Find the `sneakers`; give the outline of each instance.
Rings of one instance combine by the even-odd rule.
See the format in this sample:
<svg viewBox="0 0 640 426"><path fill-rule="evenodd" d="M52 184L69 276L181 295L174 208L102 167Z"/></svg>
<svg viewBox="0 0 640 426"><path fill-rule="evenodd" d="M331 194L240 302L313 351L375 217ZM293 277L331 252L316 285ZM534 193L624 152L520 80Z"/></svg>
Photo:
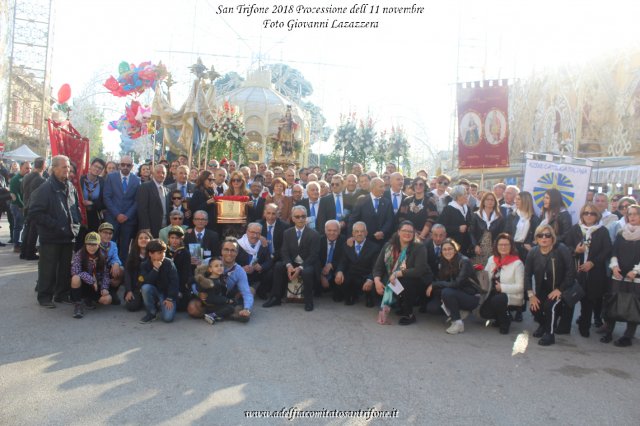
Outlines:
<svg viewBox="0 0 640 426"><path fill-rule="evenodd" d="M75 303L74 305L74 309L73 318L78 319L79 319L83 318L84 314L84 312L83 307L81 303Z"/></svg>
<svg viewBox="0 0 640 426"><path fill-rule="evenodd" d="M464 323L461 321L454 321L449 328L446 329L446 333L454 335L456 334L463 333L464 331Z"/></svg>
<svg viewBox="0 0 640 426"><path fill-rule="evenodd" d="M144 317L143 316L139 322L141 324L148 324L156 320L156 314L147 313Z"/></svg>
<svg viewBox="0 0 640 426"><path fill-rule="evenodd" d="M555 344L555 337L554 335L546 332L538 342L539 345L544 346L549 346Z"/></svg>
<svg viewBox="0 0 640 426"><path fill-rule="evenodd" d="M205 314L203 319L209 324L212 325L214 325L216 321L215 316L212 314Z"/></svg>

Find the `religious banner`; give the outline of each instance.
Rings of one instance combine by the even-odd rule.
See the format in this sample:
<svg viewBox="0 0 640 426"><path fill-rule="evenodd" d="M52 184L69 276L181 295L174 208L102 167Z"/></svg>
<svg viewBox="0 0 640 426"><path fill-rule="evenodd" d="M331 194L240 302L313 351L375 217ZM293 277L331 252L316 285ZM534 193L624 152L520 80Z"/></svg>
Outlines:
<svg viewBox="0 0 640 426"><path fill-rule="evenodd" d="M573 223L578 223L580 210L586 201L586 197L589 185L591 172L591 167L587 166L558 163L528 159L526 165L523 190L531 193L534 200L534 209L538 215L542 207L545 191L552 188L556 188L560 191L563 200L568 212L572 215Z"/></svg>
<svg viewBox="0 0 640 426"><path fill-rule="evenodd" d="M83 192L80 186L79 180L81 176L87 174L89 167L89 139L80 135L80 133L67 121L61 123L53 120L48 120L48 126L51 149L52 156L60 155L64 155L68 157L72 166L72 174L71 179L78 195L80 209L82 217L82 223L86 225L86 209L83 202Z"/></svg>
<svg viewBox="0 0 640 426"><path fill-rule="evenodd" d="M484 81L482 85L478 82L462 84L458 86L457 96L458 114L458 156L460 169L474 169L504 167L509 167L508 130L508 86L506 80Z"/></svg>

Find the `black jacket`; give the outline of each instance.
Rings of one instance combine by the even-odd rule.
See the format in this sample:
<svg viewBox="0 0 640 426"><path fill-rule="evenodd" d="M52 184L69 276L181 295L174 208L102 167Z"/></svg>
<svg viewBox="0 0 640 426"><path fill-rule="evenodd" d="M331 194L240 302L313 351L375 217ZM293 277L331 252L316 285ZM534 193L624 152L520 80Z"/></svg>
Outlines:
<svg viewBox="0 0 640 426"><path fill-rule="evenodd" d="M193 281L193 269L191 263L191 256L187 247L181 247L175 252L168 248L165 256L173 261L178 273L179 281L179 290L183 295L191 293L191 285Z"/></svg>
<svg viewBox="0 0 640 426"><path fill-rule="evenodd" d="M419 279L426 283L432 282L433 277L427 262L427 253L424 244L414 242L408 246L405 261L406 268L402 273L402 278L410 278ZM373 277L380 277L383 283L387 282L390 275L390 271L388 271L384 261L385 252L390 242L385 244L379 254L373 269Z"/></svg>
<svg viewBox="0 0 640 426"><path fill-rule="evenodd" d="M535 277L536 286L536 293L540 292L540 286L544 279L545 274L551 284L550 290L559 289L563 291L573 284L575 277L575 269L574 264L570 250L563 243L559 243L546 255L541 254L539 246L533 247L526 258L525 267L525 291L532 290L532 277Z"/></svg>
<svg viewBox="0 0 640 426"><path fill-rule="evenodd" d="M77 195L75 189L70 181L62 182L52 175L31 194L29 212L30 218L36 223L40 242L46 244L62 244L73 243L78 234L81 221Z"/></svg>
<svg viewBox="0 0 640 426"><path fill-rule="evenodd" d="M442 266L442 263L447 261L441 257L440 267L438 279L432 283L433 287L438 288L451 288L460 290L468 294L473 295L478 294L478 288L473 284L472 280L474 280L476 275L472 263L466 256L457 253L456 257L451 260L453 262L458 262L458 273L455 277L451 276L444 276L445 272Z"/></svg>
<svg viewBox="0 0 640 426"><path fill-rule="evenodd" d="M578 280L585 290L589 299L595 301L601 299L604 294L607 281L607 274L608 260L611 254L612 249L612 245L607 228L603 226L591 234L591 238L587 260L592 262L594 266L589 272L576 272ZM583 235L579 224L575 224L566 235L565 239L565 243L573 253L576 268L584 263L584 253L575 253L576 247L583 242Z"/></svg>
<svg viewBox="0 0 640 426"><path fill-rule="evenodd" d="M145 260L140 267L140 274L142 278L141 284L149 284L154 286L167 298L171 298L175 303L178 299L179 285L179 279L177 270L172 260L165 258L162 263L158 271L155 270L150 259Z"/></svg>
<svg viewBox="0 0 640 426"><path fill-rule="evenodd" d="M369 240L364 241L359 257L356 253L355 240L352 247L345 246L343 255L340 259L336 272L342 272L346 275L365 277L368 279L373 279L372 274L374 263L377 259L380 249L379 245Z"/></svg>
<svg viewBox="0 0 640 426"><path fill-rule="evenodd" d="M561 210L556 217L548 222L549 225L552 226L556 234L557 242L564 242L566 235L569 231L572 226L572 218L570 213L565 210ZM545 219L545 213L541 211L540 219L541 221Z"/></svg>
<svg viewBox="0 0 640 426"><path fill-rule="evenodd" d="M474 247L480 244L483 234L487 229L487 224L479 215L479 210L477 213L473 213L471 217L471 223L469 231L469 235L471 240L471 247ZM491 232L492 244L497 237L504 229L504 217L498 217L490 224L489 231Z"/></svg>

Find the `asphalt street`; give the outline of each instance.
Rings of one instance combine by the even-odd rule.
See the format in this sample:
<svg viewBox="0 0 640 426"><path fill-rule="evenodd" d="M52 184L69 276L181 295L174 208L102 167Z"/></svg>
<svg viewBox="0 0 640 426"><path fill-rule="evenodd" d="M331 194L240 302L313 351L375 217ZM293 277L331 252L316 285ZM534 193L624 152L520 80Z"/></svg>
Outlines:
<svg viewBox="0 0 640 426"><path fill-rule="evenodd" d="M398 417L386 419L346 418L296 418L294 423L333 424L416 424L508 425L519 424L604 425L637 425L640 413L637 394L640 387L639 341L628 349L600 343L595 333L588 339L580 337L575 326L571 336L558 336L556 345L546 348L538 346L535 338L520 346L524 353L512 354L516 338L534 329L530 314L505 337L472 316L465 323L465 334L449 336L442 318L419 314L417 324L406 326L376 324L376 309L338 304L326 296L316 301L316 310L308 314L301 305L289 304L264 310L258 302L249 324L226 322L212 326L179 313L172 325L157 321L147 326L137 323L144 312L128 313L121 305L88 310L84 319L73 319L70 305L60 305L52 311L38 307L35 296L36 262L21 261L8 245L0 250L0 425L117 424L197 424L220 425L288 424L288 418L247 418L247 410L387 410ZM7 241L8 225L3 218L0 241Z"/></svg>

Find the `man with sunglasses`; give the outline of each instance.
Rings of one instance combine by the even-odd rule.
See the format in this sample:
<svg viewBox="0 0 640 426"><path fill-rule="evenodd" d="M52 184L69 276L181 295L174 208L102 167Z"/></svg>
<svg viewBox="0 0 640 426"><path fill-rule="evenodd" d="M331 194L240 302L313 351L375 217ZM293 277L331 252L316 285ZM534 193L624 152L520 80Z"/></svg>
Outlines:
<svg viewBox="0 0 640 426"><path fill-rule="evenodd" d="M170 212L169 217L169 223L166 227L162 228L159 232L159 239L166 243L164 244L169 244L169 232L172 228L177 226L181 228L186 232L188 226L184 224L184 215L180 210L175 210Z"/></svg>
<svg viewBox="0 0 640 426"><path fill-rule="evenodd" d="M113 225L114 229L113 241L118 245L118 253L123 264L126 260L128 255L130 243L137 229L137 213L138 205L136 199L138 190L140 186L140 178L131 172L133 165L133 159L129 156L123 156L120 161L119 171L113 172L106 176L104 192L104 203L106 207L105 220Z"/></svg>
<svg viewBox="0 0 640 426"><path fill-rule="evenodd" d="M284 231L281 253L281 260L275 264L273 286L268 300L262 306L267 308L281 304L281 299L288 283L301 277L303 284L303 291L305 306L305 311L309 312L314 310L313 300L314 282L316 277L317 265L319 261L320 243L320 234L306 226L307 212L303 206L293 206L291 216L295 226Z"/></svg>
<svg viewBox="0 0 640 426"><path fill-rule="evenodd" d="M343 179L341 175L336 175L331 178L331 192L327 195L320 198L315 229L322 234L324 234L325 228L325 223L329 220L337 220L340 225L340 232L346 232L346 226L349 214L353 207L352 205L346 203L343 196Z"/></svg>

